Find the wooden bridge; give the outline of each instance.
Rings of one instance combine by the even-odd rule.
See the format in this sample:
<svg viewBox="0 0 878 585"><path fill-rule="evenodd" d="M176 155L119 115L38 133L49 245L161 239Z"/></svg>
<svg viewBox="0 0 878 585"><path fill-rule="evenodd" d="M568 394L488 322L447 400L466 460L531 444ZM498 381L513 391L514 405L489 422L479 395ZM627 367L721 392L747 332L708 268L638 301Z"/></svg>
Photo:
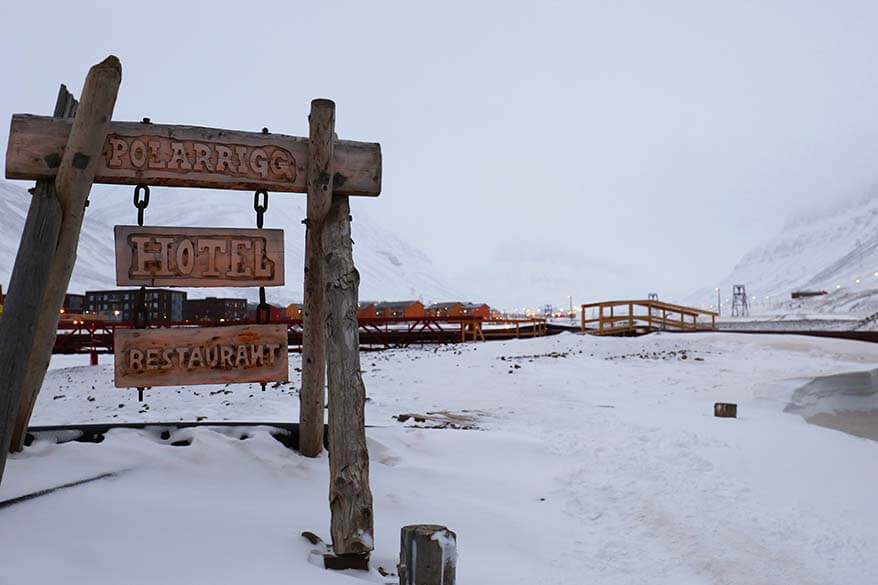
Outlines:
<svg viewBox="0 0 878 585"><path fill-rule="evenodd" d="M585 304L581 305L581 331L588 334L610 336L629 336L640 335L656 331L684 331L715 330L717 313L700 309L653 300L617 300Z"/></svg>
<svg viewBox="0 0 878 585"><path fill-rule="evenodd" d="M362 349L382 349L407 346L415 344L448 343L538 337L561 332L557 327L550 327L543 318L521 319L487 320L477 316L459 316L455 317L379 317L358 319L359 337ZM90 353L94 362L98 353L113 353L114 332L118 328L131 328L131 323L110 321L105 318L93 315L68 315L64 314L58 324L56 340L53 353ZM287 326L289 351L300 351L303 339L303 323L301 319L271 320ZM150 324L149 327L217 327L253 323L253 321L237 321L233 322L163 322Z"/></svg>

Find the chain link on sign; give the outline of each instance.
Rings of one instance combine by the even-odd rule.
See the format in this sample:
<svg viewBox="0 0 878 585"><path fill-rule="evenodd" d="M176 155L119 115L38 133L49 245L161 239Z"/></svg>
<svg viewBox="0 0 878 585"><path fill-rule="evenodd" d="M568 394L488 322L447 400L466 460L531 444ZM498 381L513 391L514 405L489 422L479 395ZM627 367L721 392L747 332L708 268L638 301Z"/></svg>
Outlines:
<svg viewBox="0 0 878 585"><path fill-rule="evenodd" d="M136 294L132 309L132 324L135 329L144 329L148 327L149 323L149 311L146 299L146 287L142 285ZM135 187L133 201L134 205L137 210L137 218L138 226L143 226L144 218L144 212L149 204L150 196L150 190L148 185L140 184ZM144 387L138 387L138 399L141 403L143 400Z"/></svg>
<svg viewBox="0 0 878 585"><path fill-rule="evenodd" d="M264 221L264 215L268 208L268 192L265 190L257 190L254 194L254 209L256 213L256 223L257 229L263 229ZM270 308L266 301L266 294L264 286L259 286L259 301L256 311L256 320L257 324L267 324L270 320ZM262 391L266 390L266 382L260 382ZM267 129L263 128L263 133L267 133Z"/></svg>
<svg viewBox="0 0 878 585"><path fill-rule="evenodd" d="M256 224L258 229L263 229L263 224L264 214L268 208L268 193L264 190L257 190L254 195L254 209L256 212Z"/></svg>
<svg viewBox="0 0 878 585"><path fill-rule="evenodd" d="M136 294L132 309L132 324L135 329L144 329L148 327L149 321L149 312L146 300L146 289L143 285ZM144 387L138 387L138 400L142 403L143 397Z"/></svg>
<svg viewBox="0 0 878 585"><path fill-rule="evenodd" d="M149 204L150 196L150 191L149 186L141 184L136 186L134 192L134 205L137 209L138 226L143 226L144 211Z"/></svg>

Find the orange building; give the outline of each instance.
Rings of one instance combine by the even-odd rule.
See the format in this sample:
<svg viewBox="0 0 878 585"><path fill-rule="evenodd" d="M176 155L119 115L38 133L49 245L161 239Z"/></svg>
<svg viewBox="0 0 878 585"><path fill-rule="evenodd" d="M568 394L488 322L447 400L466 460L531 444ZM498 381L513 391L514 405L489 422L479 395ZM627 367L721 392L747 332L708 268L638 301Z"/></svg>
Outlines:
<svg viewBox="0 0 878 585"><path fill-rule="evenodd" d="M374 318L380 316L376 310L377 301L362 301L358 303L357 318Z"/></svg>
<svg viewBox="0 0 878 585"><path fill-rule="evenodd" d="M454 301L456 302L451 302L435 303L429 306L426 311L428 316L439 317L452 317L461 316L463 313L463 303Z"/></svg>
<svg viewBox="0 0 878 585"><path fill-rule="evenodd" d="M491 319L491 309L487 304L469 303L464 303L462 310L462 315L482 317L484 319Z"/></svg>
<svg viewBox="0 0 878 585"><path fill-rule="evenodd" d="M382 302L375 305L375 311L379 316L386 317L421 317L425 316L425 307L420 301L412 300L406 301Z"/></svg>
<svg viewBox="0 0 878 585"><path fill-rule="evenodd" d="M290 303L286 308L284 312L286 319L293 320L297 320L302 318L302 305L297 303Z"/></svg>

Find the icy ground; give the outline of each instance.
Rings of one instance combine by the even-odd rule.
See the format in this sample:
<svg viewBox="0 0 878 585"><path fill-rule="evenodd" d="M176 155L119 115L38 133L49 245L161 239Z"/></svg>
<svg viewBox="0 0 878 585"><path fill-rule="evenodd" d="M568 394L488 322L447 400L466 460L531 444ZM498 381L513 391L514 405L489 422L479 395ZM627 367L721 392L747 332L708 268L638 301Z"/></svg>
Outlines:
<svg viewBox="0 0 878 585"><path fill-rule="evenodd" d="M799 413L785 412L795 392L817 376L872 370L878 362L878 344L806 337L707 333L612 339L565 334L547 338L365 353L362 358L368 395L367 418L376 523L376 547L368 580L382 582L376 568L395 569L402 524L440 522L458 532L459 584L734 584L861 585L878 582L878 443L806 422ZM8 462L0 500L104 472L126 470L118 476L59 492L0 510L0 583L126 584L357 583L352 575L327 572L308 562L310 546L299 534L305 529L328 535L327 458L303 459L259 429L242 441L234 430L201 428L181 434L194 439L190 447L174 447L148 431L116 430L102 444L37 442ZM292 354L291 385L170 388L149 390L142 406L133 390L113 389L111 360L89 368L86 356L57 356L35 411L35 424L99 421L171 421L183 419L297 421L298 355ZM441 411L474 416L471 430L418 428L439 423L394 420L394 414ZM798 394L798 406L819 415L825 391ZM738 402L739 419L713 418L714 401ZM824 407L835 413L864 404L860 395L850 404L835 396Z"/></svg>

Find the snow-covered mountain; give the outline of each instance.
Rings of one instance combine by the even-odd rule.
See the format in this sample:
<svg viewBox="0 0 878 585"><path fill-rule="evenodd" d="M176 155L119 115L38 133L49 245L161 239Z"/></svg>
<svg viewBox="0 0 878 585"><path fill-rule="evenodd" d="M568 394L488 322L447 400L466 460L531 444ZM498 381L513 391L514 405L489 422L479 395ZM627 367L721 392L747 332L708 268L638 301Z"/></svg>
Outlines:
<svg viewBox="0 0 878 585"><path fill-rule="evenodd" d="M354 258L361 277L360 298L381 299L415 299L431 301L465 297L445 284L426 255L388 231L378 227L358 208L353 213ZM69 290L76 293L103 288L115 288L113 230L114 224L136 224L136 211L132 203L133 189L126 187L97 186L93 189L80 240L77 260ZM223 227L255 227L252 193L223 191L152 188L150 206L145 210L145 224ZM279 304L301 301L304 258L304 235L305 199L303 195L280 193L270 195L269 208L265 216L265 227L284 229L286 286L267 289L268 301ZM19 185L0 180L0 284L8 285L31 196ZM188 290L190 297L221 296L256 298L257 290L250 288L202 288Z"/></svg>
<svg viewBox="0 0 878 585"><path fill-rule="evenodd" d="M725 279L716 284L721 290L725 311L733 284L744 284L755 306L775 312L797 311L801 312L866 314L878 311L878 188L873 188L860 197L829 208L815 209L790 219L779 233L744 256ZM699 305L716 304L716 294L713 289L702 289L688 298L689 302ZM797 290L828 291L828 295L804 301L791 301L790 293Z"/></svg>

